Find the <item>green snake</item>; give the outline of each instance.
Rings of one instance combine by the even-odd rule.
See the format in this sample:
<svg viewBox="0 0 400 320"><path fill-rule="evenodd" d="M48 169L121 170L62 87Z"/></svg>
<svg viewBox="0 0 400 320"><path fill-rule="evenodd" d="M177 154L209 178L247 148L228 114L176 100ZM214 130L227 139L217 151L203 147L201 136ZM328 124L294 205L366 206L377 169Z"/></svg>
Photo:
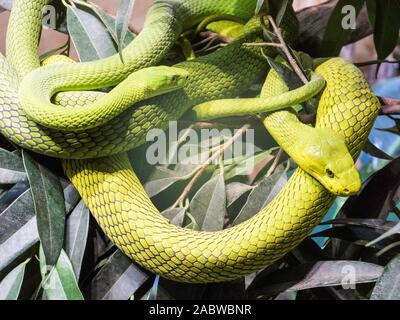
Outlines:
<svg viewBox="0 0 400 320"><path fill-rule="evenodd" d="M45 155L63 158L64 169L104 231L123 252L144 267L164 277L178 281L196 283L232 280L260 269L280 258L305 238L313 227L317 225L335 198L323 185L299 167L278 196L255 216L239 225L217 232L199 232L176 227L163 217L150 200L136 176L124 151L142 144L148 129L166 127L169 120L177 120L187 109L207 101L235 97L264 76L267 68L264 59L258 50L243 44L261 40L261 30L257 23L248 23L245 34L235 42L209 55L175 65L189 74L182 88L170 93L141 102L101 126L87 130L69 132L46 128L29 119L21 107L18 93L20 80L33 70L42 85L41 90L46 101L54 93L66 90L88 90L115 85L125 80L132 72L157 64L184 29L206 17L216 14L236 15L244 19L250 18L254 11L255 1L207 1L156 1L147 18L144 30L124 52L125 65L115 57L89 63L50 66L39 69L37 50L42 6L48 2L43 0L32 1L16 0L12 11L7 39L7 59L0 57L0 125L2 134L22 147ZM349 153L356 160L381 106L357 67L339 58L333 58L321 65L314 71L326 80L326 86L319 98L316 128L331 128L344 137ZM70 99L94 100L89 93L77 92ZM265 121L275 121L267 116Z"/></svg>

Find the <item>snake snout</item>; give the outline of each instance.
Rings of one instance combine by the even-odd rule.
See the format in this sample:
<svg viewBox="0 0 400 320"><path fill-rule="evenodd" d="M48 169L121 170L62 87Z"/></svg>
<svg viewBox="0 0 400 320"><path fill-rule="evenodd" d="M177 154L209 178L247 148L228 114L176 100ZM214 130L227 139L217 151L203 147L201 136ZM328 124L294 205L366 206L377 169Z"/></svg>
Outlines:
<svg viewBox="0 0 400 320"><path fill-rule="evenodd" d="M350 196L355 194L360 190L361 186L361 180L358 172L354 167L343 174L340 178L341 183L342 187L340 189L339 187L338 195L341 196Z"/></svg>

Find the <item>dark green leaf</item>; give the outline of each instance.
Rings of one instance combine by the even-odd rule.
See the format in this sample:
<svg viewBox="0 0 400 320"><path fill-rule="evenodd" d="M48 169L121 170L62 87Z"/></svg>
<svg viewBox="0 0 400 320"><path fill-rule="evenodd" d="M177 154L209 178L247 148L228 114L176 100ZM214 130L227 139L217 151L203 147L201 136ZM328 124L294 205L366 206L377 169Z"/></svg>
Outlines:
<svg viewBox="0 0 400 320"><path fill-rule="evenodd" d="M43 282L42 286L46 295L46 298L50 300L84 300L83 296L78 286L72 265L67 255L64 250L62 250L54 267L51 268L49 272L46 263L47 261L44 255L43 249L41 246L39 255L40 261L40 269L42 276Z"/></svg>
<svg viewBox="0 0 400 320"><path fill-rule="evenodd" d="M320 287L337 286L353 286L359 283L368 283L376 281L381 275L383 271L383 267L375 264L357 261L321 261L303 264L295 267L279 270L271 273L263 277L255 280L249 289L251 296L262 296L269 297L285 291L297 291Z"/></svg>
<svg viewBox="0 0 400 320"><path fill-rule="evenodd" d="M399 35L400 21L399 17L400 15L400 3L396 0L380 0L376 2L376 15L374 27L374 41L376 50L378 55L378 59L385 59L394 49L396 47Z"/></svg>
<svg viewBox="0 0 400 320"><path fill-rule="evenodd" d="M276 61L275 60L268 57L267 56L267 60L269 64L277 73L287 85L291 90L298 88L304 85L303 84L303 83L297 74L290 69L285 65Z"/></svg>
<svg viewBox="0 0 400 320"><path fill-rule="evenodd" d="M190 204L190 212L195 219L201 230L208 231L217 231L222 229L224 224L224 220L226 213L226 198L224 177L221 173L204 184L198 191L193 198Z"/></svg>
<svg viewBox="0 0 400 320"><path fill-rule="evenodd" d="M271 160L274 158L271 156L271 152L275 149L274 148L269 150L261 152L253 156L248 157L242 156L231 160L232 164L226 165L224 169L224 176L226 181L235 177L242 175L247 175L253 168L266 159Z"/></svg>
<svg viewBox="0 0 400 320"><path fill-rule="evenodd" d="M369 140L367 140L366 145L365 143L363 151L374 157L386 160L393 160L393 157L392 157L377 147Z"/></svg>
<svg viewBox="0 0 400 320"><path fill-rule="evenodd" d="M253 189L253 187L249 185L243 183L237 182L231 182L233 183L229 183L226 187L227 204L227 208L243 195L249 191Z"/></svg>
<svg viewBox="0 0 400 320"><path fill-rule="evenodd" d="M21 180L12 187L7 191L3 192L0 197L0 212L2 212L9 206L23 193L28 189L29 189L29 182L26 180Z"/></svg>
<svg viewBox="0 0 400 320"><path fill-rule="evenodd" d="M64 193L65 205L66 213L70 213L75 207L79 201L80 200L80 196L79 193L72 183L68 183L64 188Z"/></svg>
<svg viewBox="0 0 400 320"><path fill-rule="evenodd" d="M367 244L367 246L370 246L383 240L396 234L399 234L400 232L400 223L397 223L397 224L380 236Z"/></svg>
<svg viewBox="0 0 400 320"><path fill-rule="evenodd" d="M185 214L185 208L174 208L172 209L168 209L162 212L162 215L169 220L170 220L170 223L175 225L178 226L182 226L184 220Z"/></svg>
<svg viewBox="0 0 400 320"><path fill-rule="evenodd" d="M153 197L166 189L175 183L179 181L183 181L188 179L195 173L191 170L189 173L183 166L181 170L177 170L175 171L161 166L157 166L152 172L148 180L144 185L144 187L149 197Z"/></svg>
<svg viewBox="0 0 400 320"><path fill-rule="evenodd" d="M128 257L118 250L111 256L100 271L93 280L90 287L92 299L101 300L127 300L135 293L138 288L142 286L149 276L132 262Z"/></svg>
<svg viewBox="0 0 400 320"><path fill-rule="evenodd" d="M10 272L0 283L0 300L17 300L19 295L24 276L25 271L25 267L29 260L27 260L19 265Z"/></svg>
<svg viewBox="0 0 400 320"><path fill-rule="evenodd" d="M26 178L26 176L22 160L19 156L4 149L0 148L0 184L13 184L17 182Z"/></svg>
<svg viewBox="0 0 400 320"><path fill-rule="evenodd" d="M292 5L292 1L287 0L283 0L282 2L281 0L280 6L275 18L276 22L277 25L280 26L283 18L289 6L290 7Z"/></svg>
<svg viewBox="0 0 400 320"><path fill-rule="evenodd" d="M399 271L400 267L400 255L395 256L385 268L381 276L378 280L372 292L371 296L371 300L400 300L400 275Z"/></svg>
<svg viewBox="0 0 400 320"><path fill-rule="evenodd" d="M345 16L342 12L344 6L350 6L354 8L357 16L364 4L365 0L339 0L330 17L325 31L322 46L320 52L321 56L329 57L338 55L343 47L346 43L348 39L350 33L352 29L350 28L345 28L341 25Z"/></svg>
<svg viewBox="0 0 400 320"><path fill-rule="evenodd" d="M280 165L271 176L264 178L251 192L245 204L239 213L234 220L232 224L236 225L248 219L257 213L269 203L279 192L286 183L287 182L286 171L283 165Z"/></svg>
<svg viewBox="0 0 400 320"><path fill-rule="evenodd" d="M71 261L75 274L76 278L79 279L80 272L82 263L87 241L88 230L89 224L89 210L82 199L68 218L66 224L65 250L67 254Z"/></svg>
<svg viewBox="0 0 400 320"><path fill-rule="evenodd" d="M0 272L12 263L16 259L23 254L38 241L38 235L33 202L30 189L26 191L11 204L6 210L1 213L0 218Z"/></svg>
<svg viewBox="0 0 400 320"><path fill-rule="evenodd" d="M392 200L400 184L400 158L397 158L367 179L363 184L361 190L357 196L353 196L348 199L341 210L345 217L352 218L378 218L385 219L389 213L393 208Z"/></svg>
<svg viewBox="0 0 400 320"><path fill-rule="evenodd" d="M372 28L373 30L375 25L376 19L377 1L378 0L366 0L367 9L368 13L369 21Z"/></svg>
<svg viewBox="0 0 400 320"><path fill-rule="evenodd" d="M264 4L267 10L265 11L268 11L268 0L257 0L256 8L255 11L255 15L258 15L263 12L262 7L263 9Z"/></svg>
<svg viewBox="0 0 400 320"><path fill-rule="evenodd" d="M39 235L40 239L45 255L47 265L53 265L56 263L61 251L64 239L65 215L65 207L62 187L58 178L46 168L37 162L25 151L22 151L23 161L30 185L36 216Z"/></svg>

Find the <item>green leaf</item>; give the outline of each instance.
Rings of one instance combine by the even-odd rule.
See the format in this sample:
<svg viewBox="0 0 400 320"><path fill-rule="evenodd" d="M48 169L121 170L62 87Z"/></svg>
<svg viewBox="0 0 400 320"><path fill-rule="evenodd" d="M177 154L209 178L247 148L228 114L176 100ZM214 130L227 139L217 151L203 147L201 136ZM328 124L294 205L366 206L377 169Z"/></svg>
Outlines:
<svg viewBox="0 0 400 320"><path fill-rule="evenodd" d="M376 2L376 15L374 27L374 40L376 51L377 51L378 59L384 59L395 49L399 37L400 21L399 17L400 15L400 3L396 0L380 0Z"/></svg>
<svg viewBox="0 0 400 320"><path fill-rule="evenodd" d="M71 261L75 274L76 278L79 279L80 272L84 254L86 246L89 226L89 210L82 199L68 218L66 222L65 250L67 254Z"/></svg>
<svg viewBox="0 0 400 320"><path fill-rule="evenodd" d="M190 211L202 231L217 231L223 229L224 219L226 215L226 198L224 176L220 174L214 177L203 185L194 196L190 204Z"/></svg>
<svg viewBox="0 0 400 320"><path fill-rule="evenodd" d="M137 289L141 287L149 277L148 274L143 271L138 267L126 256L122 252L118 250L109 258L100 271L91 282L90 287L91 299L96 300L127 300L135 293Z"/></svg>
<svg viewBox="0 0 400 320"><path fill-rule="evenodd" d="M118 37L116 31L116 23L115 18L114 18L110 16L106 13L99 7L95 5L92 6L93 10L102 22L112 37L116 45L118 46L118 41L119 43ZM135 34L130 31L128 29L125 37L123 43L124 46L128 45L135 37Z"/></svg>
<svg viewBox="0 0 400 320"><path fill-rule="evenodd" d="M378 158L386 160L393 160L394 158L383 151L377 147L369 140L368 139L364 146L363 151L372 156Z"/></svg>
<svg viewBox="0 0 400 320"><path fill-rule="evenodd" d="M58 178L46 168L34 160L27 152L23 150L22 155L25 168L31 188L31 191L36 215L38 231L41 243L46 257L46 261L48 265L53 265L56 263L62 248L64 238L65 216L65 207L62 187Z"/></svg>
<svg viewBox="0 0 400 320"><path fill-rule="evenodd" d="M182 166L177 170L171 170L166 167L162 166L156 166L149 177L147 182L144 185L145 190L150 198L153 197L166 189L175 183L179 181L184 181L190 178L194 173L192 169L194 167L190 166L188 171L186 166Z"/></svg>
<svg viewBox="0 0 400 320"><path fill-rule="evenodd" d="M339 0L332 13L330 17L324 34L324 38L322 44L320 55L326 57L337 56L340 52L342 48L346 43L348 39L350 33L353 29L346 29L342 26L342 22L345 17L342 11L343 7L348 5L354 7L357 16L364 4L365 0Z"/></svg>
<svg viewBox="0 0 400 320"><path fill-rule="evenodd" d="M366 246L371 246L387 238L400 233L400 222L399 222L389 230L384 233L380 236L367 244Z"/></svg>
<svg viewBox="0 0 400 320"><path fill-rule="evenodd" d="M226 187L227 205L228 208L231 205L238 199L243 195L254 188L254 187L251 186L243 183L237 182L231 182L233 183L229 183Z"/></svg>
<svg viewBox="0 0 400 320"><path fill-rule="evenodd" d="M275 60L268 57L267 56L267 60L272 69L274 69L281 78L289 88L293 90L302 86L303 86L303 84L301 80L297 74L285 65L276 61Z"/></svg>
<svg viewBox="0 0 400 320"><path fill-rule="evenodd" d="M39 251L40 269L43 281L42 286L48 300L84 300L83 296L78 286L72 265L67 255L64 250L62 250L56 263L48 272L47 260L45 258L42 246L41 246Z"/></svg>
<svg viewBox="0 0 400 320"><path fill-rule="evenodd" d="M268 7L268 0L257 0L256 8L255 10L255 14L256 16L259 15L264 4L265 4L266 7Z"/></svg>
<svg viewBox="0 0 400 320"><path fill-rule="evenodd" d="M174 208L172 209L168 209L162 212L162 215L169 220L170 220L170 223L175 225L178 226L182 226L184 220L185 214L185 208Z"/></svg>
<svg viewBox="0 0 400 320"><path fill-rule="evenodd" d="M112 37L100 19L86 10L70 7L67 8L67 21L69 34L78 54L80 61L91 61L105 58L116 53L116 51Z"/></svg>
<svg viewBox="0 0 400 320"><path fill-rule="evenodd" d="M253 155L248 157L241 156L232 160L232 164L226 165L224 169L224 175L226 181L240 175L245 175L249 173L253 168L266 159L272 160L271 152L275 149L273 148L259 153L254 156Z"/></svg>
<svg viewBox="0 0 400 320"><path fill-rule="evenodd" d="M368 283L375 282L381 275L383 271L383 267L375 264L358 261L341 260L335 261L320 261L307 263L292 267L276 271L254 280L249 289L251 296L263 296L268 297L283 292L289 292L298 291L321 287L341 286L351 288L355 285L361 283Z"/></svg>
<svg viewBox="0 0 400 320"><path fill-rule="evenodd" d="M69 184L65 184L63 194L64 192L65 206L66 213L70 213L75 207L79 201L80 197L79 193L72 183L67 182ZM63 181L61 178L61 182L63 185Z"/></svg>
<svg viewBox="0 0 400 320"><path fill-rule="evenodd" d="M236 217L233 222L233 225L236 225L248 219L257 213L269 203L279 192L287 182L286 171L283 165L279 165L276 169L274 173L270 176L263 179L251 192L245 204Z"/></svg>
<svg viewBox="0 0 400 320"><path fill-rule="evenodd" d="M289 6L290 7L292 3L292 1L286 0L282 0L280 4L280 6L275 18L276 22L277 25L280 26L284 16Z"/></svg>
<svg viewBox="0 0 400 320"><path fill-rule="evenodd" d="M118 47L118 51L120 55L122 62L123 60L122 51L124 47L124 40L128 31L128 28L131 17L132 17L135 0L121 0L118 8L116 20L115 24L115 28L118 41L117 40Z"/></svg>
<svg viewBox="0 0 400 320"><path fill-rule="evenodd" d="M388 263L383 272L381 276L376 283L371 295L371 300L400 300L400 276L399 272L400 266L400 255L397 255Z"/></svg>
<svg viewBox="0 0 400 320"><path fill-rule="evenodd" d="M22 160L19 156L4 149L0 148L0 184L14 184L26 178L26 176Z"/></svg>
<svg viewBox="0 0 400 320"><path fill-rule="evenodd" d="M8 274L6 276L0 283L0 300L17 300L19 295L22 284L24 278L25 268L30 259L29 259L19 265L15 268Z"/></svg>
<svg viewBox="0 0 400 320"><path fill-rule="evenodd" d="M9 206L6 210L1 213L0 218L0 272L8 266L15 260L29 250L38 240L38 235L33 202L30 190L29 188Z"/></svg>
<svg viewBox="0 0 400 320"><path fill-rule="evenodd" d="M377 5L377 1L375 0L366 0L366 4L368 13L369 21L372 28L373 30L375 25L376 19Z"/></svg>

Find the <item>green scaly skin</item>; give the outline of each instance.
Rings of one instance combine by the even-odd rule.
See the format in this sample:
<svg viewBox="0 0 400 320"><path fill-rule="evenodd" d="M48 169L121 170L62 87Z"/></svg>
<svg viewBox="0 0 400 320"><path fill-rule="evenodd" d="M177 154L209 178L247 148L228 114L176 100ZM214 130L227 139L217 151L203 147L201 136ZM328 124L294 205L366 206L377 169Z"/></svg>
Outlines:
<svg viewBox="0 0 400 320"><path fill-rule="evenodd" d="M131 106L138 102L183 88L186 81L189 75L186 71L182 69L163 66L150 67L134 72L112 90L94 103L88 105L78 106L71 108L62 108L56 107L51 103L46 104L34 103L29 102L28 91L23 84L29 85L35 81L33 73L28 74L24 79L19 90L20 106L25 106L24 110L31 119L45 127L50 128L67 131L81 131L97 127L106 123L111 120Z"/></svg>
<svg viewBox="0 0 400 320"><path fill-rule="evenodd" d="M265 116L262 121L267 130L275 140L292 159L294 159L301 168L316 179L330 192L335 195L344 196L348 196L359 191L361 184L361 180L352 158L348 151L344 137L340 134L330 128L314 128L301 122L291 108L271 113ZM286 93L290 90L275 70L271 70L268 75L260 95L261 98L276 97Z"/></svg>
<svg viewBox="0 0 400 320"><path fill-rule="evenodd" d="M0 93L7 103L0 103L2 114L0 121L1 132L13 142L23 147L45 155L67 159L79 159L103 157L132 149L145 143L147 133L151 128L164 129L168 127L168 121L178 119L189 109L195 105L211 99L227 98L236 96L261 79L268 72L263 59L258 49L243 46L242 43L260 41L261 31L256 23L248 25L248 34L231 45L210 55L191 61L180 63L174 66L189 72L190 76L183 89L155 98L137 104L102 126L86 131L69 132L46 128L30 120L20 108L18 93L18 78L40 66L37 54L38 35L31 35L31 39L25 36L27 31L41 29L36 27L40 21L38 12L42 6L37 4L46 1L30 1L16 0L12 11L7 40L8 59L18 72L19 76L9 66L4 57L0 57L0 77L3 84L0 89ZM136 37L134 49L142 51L144 62L152 58L154 53L145 51L150 41L142 37ZM76 93L74 99L80 104L84 101L96 100L94 96L86 93ZM226 3L226 1L214 1L213 7L218 3ZM251 15L254 8L250 8L247 16ZM157 30L153 30L154 37L159 41L156 36ZM65 95L59 99L67 99L70 95ZM129 47L124 50L124 58L127 59L126 51ZM272 50L268 52L272 56L276 53ZM66 68L65 64L57 68ZM174 36L170 40L174 43ZM175 1L169 3L180 3Z"/></svg>
<svg viewBox="0 0 400 320"><path fill-rule="evenodd" d="M313 73L310 82L303 86L289 92L287 91L275 96L271 96L264 98L228 99L215 100L203 103L196 106L193 109L197 119L202 120L210 120L223 117L238 116L242 116L252 114L256 114L280 110L286 107L298 104L308 100L319 93L325 85L325 80L320 74Z"/></svg>
<svg viewBox="0 0 400 320"><path fill-rule="evenodd" d="M254 217L235 227L218 232L197 232L173 226L161 215L151 202L134 173L125 154L99 159L63 161L66 173L77 188L104 231L121 250L141 265L167 278L185 282L205 282L231 280L259 269L277 260L299 243L319 221L331 204L334 198L322 185L299 168L278 196ZM155 98L138 106L135 110L141 110L138 116L147 117L141 124L135 119L131 135L136 135L134 145L143 141L140 130L154 127L152 119L157 118L156 126L164 121L178 117L179 101L187 108L208 100L236 95L258 79L265 64L255 51L241 45L256 39L254 33L212 55L179 65L191 74L185 88L165 95L163 99ZM328 127L344 134L350 152L355 160L360 151L379 109L379 103L358 69L338 57L326 62L316 70L327 79L327 86L320 99L317 127ZM53 142L55 131L46 131L28 120L20 109L17 95L18 77L5 60L0 58L0 123L3 135L36 152L46 153L36 140ZM8 46L16 50L9 52L13 61L36 54L35 45L22 43L17 34L26 32L20 26L11 24L9 40L16 41ZM41 22L33 20L41 16L36 12L26 11L25 1L17 0L13 15L18 17L25 26ZM89 150L77 152L80 147L75 140L73 145L62 145L50 155L69 157L73 154L82 157L91 157ZM34 63L17 70L21 79L28 70L39 66ZM16 127L23 128L22 138L11 135ZM65 136L61 130L58 139L63 143L76 136ZM341 89L340 103L335 104L336 92ZM130 120L133 112L122 114ZM31 46L32 53L18 52L26 50ZM24 40L37 42L28 37ZM120 144L117 138L115 144Z"/></svg>

